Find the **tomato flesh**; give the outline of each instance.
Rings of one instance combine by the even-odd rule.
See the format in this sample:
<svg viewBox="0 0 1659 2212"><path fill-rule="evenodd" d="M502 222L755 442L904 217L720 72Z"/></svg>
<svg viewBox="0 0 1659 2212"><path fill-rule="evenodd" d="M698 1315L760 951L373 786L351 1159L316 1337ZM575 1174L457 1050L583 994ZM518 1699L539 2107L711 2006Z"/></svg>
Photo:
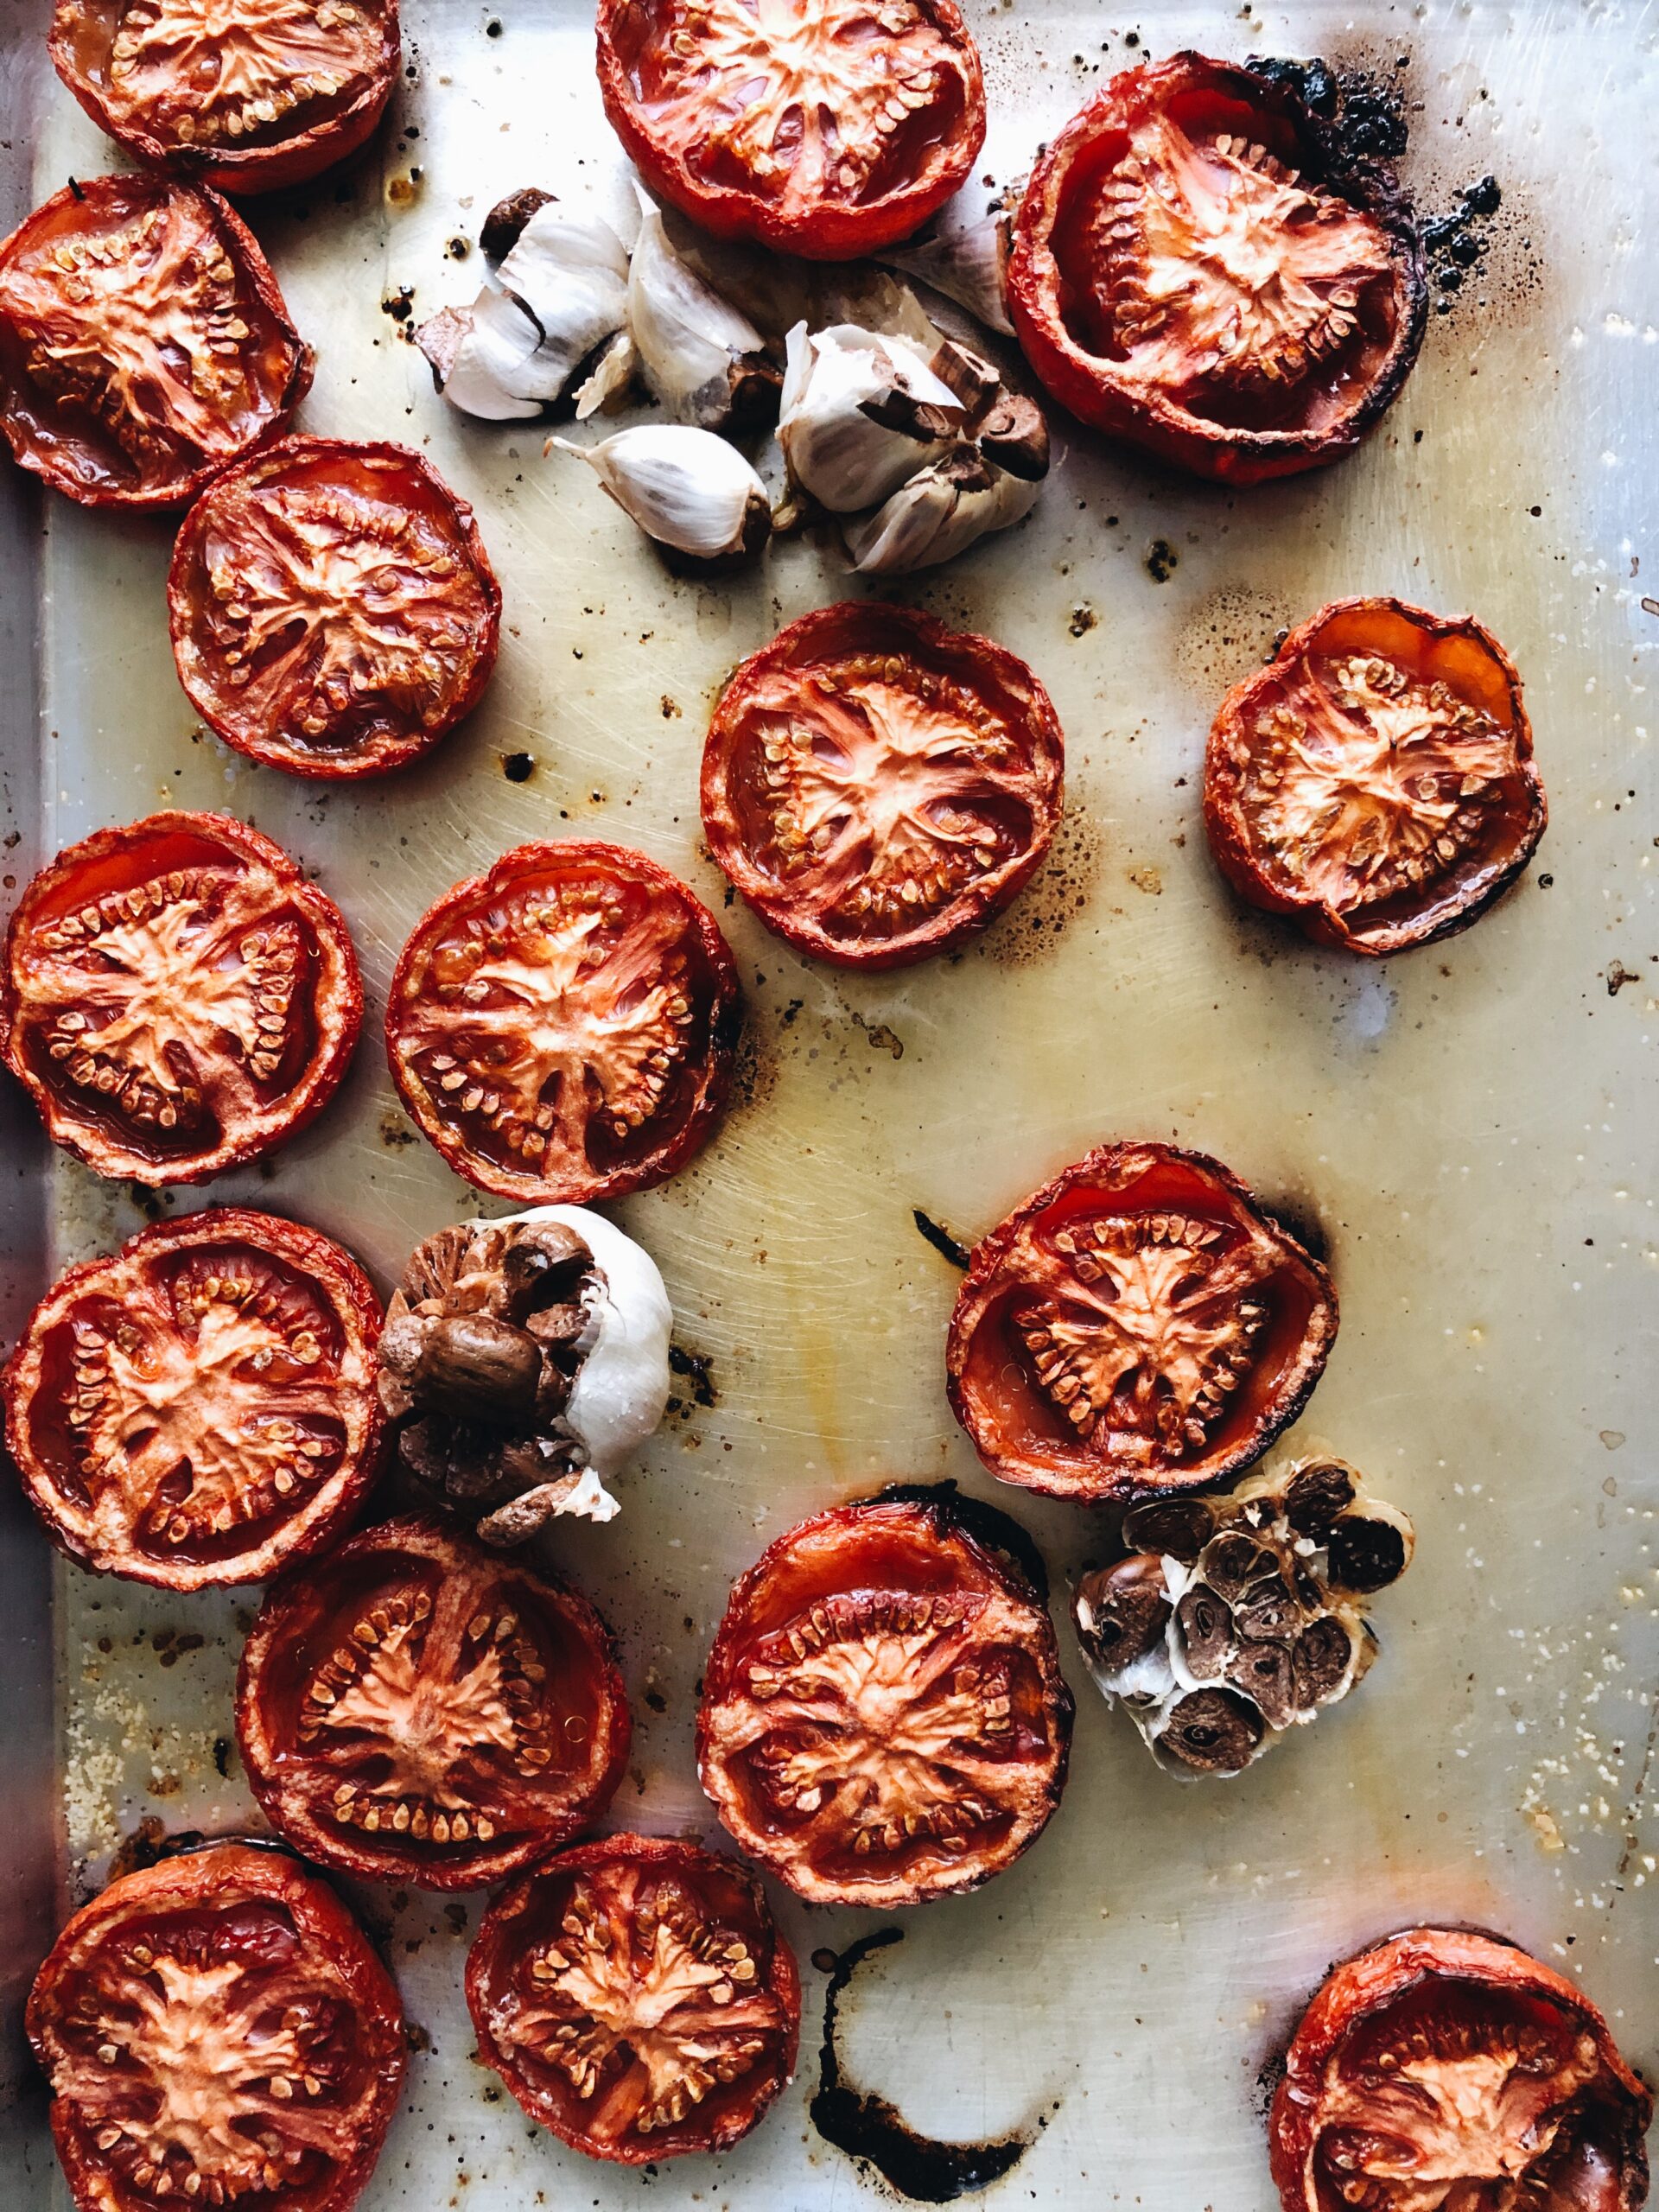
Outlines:
<svg viewBox="0 0 1659 2212"><path fill-rule="evenodd" d="M1272 663L1228 694L1213 725L1206 762L1204 812L1213 852L1230 882L1255 906L1293 915L1312 938L1378 956L1438 940L1475 921L1529 863L1548 816L1518 677L1499 644L1476 622L1440 618L1393 599L1353 599L1330 605L1289 634Z"/></svg>
<svg viewBox="0 0 1659 2212"><path fill-rule="evenodd" d="M410 1115L453 1167L483 1189L523 1200L586 1202L640 1189L671 1175L711 1134L727 1098L741 1014L735 963L713 917L677 879L641 855L594 840L524 846L505 855L486 876L458 885L419 922L399 960L388 1001L387 1040L392 1075Z"/></svg>
<svg viewBox="0 0 1659 2212"><path fill-rule="evenodd" d="M343 159L364 142L381 117L395 78L399 56L398 0L57 0L50 38L51 56L60 77L93 120L138 158L228 192L257 193L297 185Z"/></svg>
<svg viewBox="0 0 1659 2212"><path fill-rule="evenodd" d="M620 1834L560 1854L507 1891L486 1915L467 1962L467 1993L481 2054L529 2114L586 2155L631 2164L728 2147L750 2131L791 2075L801 2007L794 1955L773 1923L759 1882L741 1866L686 1843Z"/></svg>
<svg viewBox="0 0 1659 2212"><path fill-rule="evenodd" d="M912 232L963 183L984 140L985 104L978 54L954 0L826 0L805 9L789 0L601 0L598 18L600 79L608 119L653 188L709 229L810 257L845 258L871 251Z"/></svg>
<svg viewBox="0 0 1659 2212"><path fill-rule="evenodd" d="M982 1538L946 1491L894 1494L817 1516L781 1538L736 1585L710 1658L698 1724L699 1775L725 1826L745 1851L812 1902L897 1906L974 1888L1005 1868L1034 1840L1058 1805L1065 1777L1072 1711L1048 1613L1015 1557Z"/></svg>
<svg viewBox="0 0 1659 2212"><path fill-rule="evenodd" d="M494 664L501 595L468 507L452 495L418 455L406 448L294 437L217 478L190 510L176 542L168 588L175 660L192 703L222 739L252 757L299 775L340 779L384 772L420 757L478 702Z"/></svg>
<svg viewBox="0 0 1659 2212"><path fill-rule="evenodd" d="M161 2212L181 2203L265 2202L283 2212L349 2212L374 2166L399 2093L404 2065L404 2023L396 1990L363 1934L332 1892L283 1853L227 1844L120 1878L69 1921L38 1974L27 2009L29 2039L53 2087L52 2126L78 2212Z"/></svg>
<svg viewBox="0 0 1659 2212"><path fill-rule="evenodd" d="M861 603L822 610L791 625L738 670L715 710L703 760L701 807L713 857L768 925L802 951L845 965L876 969L907 963L958 945L1018 894L1041 861L1059 817L1064 741L1048 696L1022 661L985 639L950 632L931 618L901 607Z"/></svg>
<svg viewBox="0 0 1659 2212"><path fill-rule="evenodd" d="M263 1153L311 1120L340 1084L361 1025L361 982L340 912L273 842L225 816L171 812L96 834L62 853L28 886L8 931L1 1001L6 1063L30 1092L51 1138L100 1173L154 1184L194 1184Z"/></svg>
<svg viewBox="0 0 1659 2212"><path fill-rule="evenodd" d="M946 1367L951 1403L988 1468L1002 1480L1052 1495L1099 1502L1210 1484L1250 1464L1300 1411L1321 1373L1338 1326L1336 1295L1325 1270L1286 1230L1265 1217L1237 1179L1205 1156L1154 1143L1103 1146L1043 1188L975 1248L950 1328Z"/></svg>
<svg viewBox="0 0 1659 2212"><path fill-rule="evenodd" d="M1646 2202L1648 2173L1642 2140L1652 2113L1652 2095L1625 2064L1600 2013L1576 1986L1523 1952L1491 1937L1461 1930L1414 1929L1338 1967L1323 1985L1294 2037L1270 2121L1273 2171L1285 2212L1633 2212Z"/></svg>
<svg viewBox="0 0 1659 2212"><path fill-rule="evenodd" d="M1050 391L1087 423L1141 442L1200 473L1245 483L1322 464L1350 450L1398 391L1421 344L1427 304L1422 250L1391 176L1374 160L1333 176L1330 139L1289 92L1243 69L1187 53L1121 74L1057 137L1036 165L1017 219L1010 275L1010 309L1028 357Z"/></svg>
<svg viewBox="0 0 1659 2212"><path fill-rule="evenodd" d="M267 263L241 219L213 192L135 173L77 182L38 207L0 247L0 424L18 461L83 504L154 509L182 505L210 475L278 432L309 386L313 358L295 331Z"/></svg>
<svg viewBox="0 0 1659 2212"><path fill-rule="evenodd" d="M445 1519L424 1516L384 1523L285 1580L269 1594L244 1650L238 1690L238 1738L254 1794L277 1831L318 1863L356 1875L445 1891L480 1888L517 1871L585 1827L608 1803L626 1767L632 1731L626 1699L604 1623L575 1592L467 1540Z"/></svg>
<svg viewBox="0 0 1659 2212"><path fill-rule="evenodd" d="M142 1230L116 1255L73 1268L38 1306L0 1382L6 1402L9 1445L29 1497L56 1542L85 1567L178 1590L251 1582L330 1542L354 1514L382 1462L384 1427L372 1356L381 1314L372 1287L354 1259L326 1238L291 1223L241 1210L212 1210Z"/></svg>

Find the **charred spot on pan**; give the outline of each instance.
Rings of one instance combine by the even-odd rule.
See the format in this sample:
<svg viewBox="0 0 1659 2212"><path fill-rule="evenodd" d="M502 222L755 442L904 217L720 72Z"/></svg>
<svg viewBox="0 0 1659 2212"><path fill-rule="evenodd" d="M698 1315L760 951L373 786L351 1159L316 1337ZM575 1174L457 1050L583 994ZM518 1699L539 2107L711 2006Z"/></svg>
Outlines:
<svg viewBox="0 0 1659 2212"><path fill-rule="evenodd" d="M968 1248L919 1207L912 1208L912 1219L917 1229L926 1243L954 1268L965 1272L971 1256Z"/></svg>
<svg viewBox="0 0 1659 2212"><path fill-rule="evenodd" d="M1160 584L1166 582L1179 563L1179 555L1165 538L1160 537L1154 540L1144 563L1148 575L1154 582Z"/></svg>
<svg viewBox="0 0 1659 2212"><path fill-rule="evenodd" d="M812 2124L823 2139L865 2168L874 2168L894 2192L915 2202L945 2203L986 2189L1012 2171L1029 2147L1029 2137L1018 2133L981 2142L945 2142L912 2131L890 2101L878 2094L857 2090L843 2078L836 2043L840 2000L857 1967L874 1953L903 1941L903 1930L888 1927L863 1936L839 1955L826 1949L813 1953L813 1963L830 1975L825 1993L819 2084L808 2109Z"/></svg>
<svg viewBox="0 0 1659 2212"><path fill-rule="evenodd" d="M692 1399L699 1407L712 1408L718 1402L718 1394L713 1377L711 1362L708 1356L690 1351L677 1344L671 1344L668 1356L671 1372L689 1382Z"/></svg>
<svg viewBox="0 0 1659 2212"><path fill-rule="evenodd" d="M1338 181L1342 168L1369 161L1396 159L1407 150L1409 134L1402 86L1361 69L1335 67L1319 57L1306 61L1252 54L1245 65L1255 75L1297 98L1322 124L1334 182Z"/></svg>
<svg viewBox="0 0 1659 2212"><path fill-rule="evenodd" d="M415 288L410 285L403 285L383 297L380 305L381 312L400 325L406 323L411 315Z"/></svg>
<svg viewBox="0 0 1659 2212"><path fill-rule="evenodd" d="M528 753L519 752L501 756L501 770L505 779L515 784L521 784L530 780L536 766L534 757Z"/></svg>
<svg viewBox="0 0 1659 2212"><path fill-rule="evenodd" d="M1433 280L1444 296L1460 292L1467 276L1474 272L1485 257L1491 242L1491 223L1503 204L1503 192L1495 176L1489 173L1463 190L1448 210L1426 219L1420 226L1423 245L1432 264ZM1439 304L1441 313L1448 311L1452 302L1443 296Z"/></svg>

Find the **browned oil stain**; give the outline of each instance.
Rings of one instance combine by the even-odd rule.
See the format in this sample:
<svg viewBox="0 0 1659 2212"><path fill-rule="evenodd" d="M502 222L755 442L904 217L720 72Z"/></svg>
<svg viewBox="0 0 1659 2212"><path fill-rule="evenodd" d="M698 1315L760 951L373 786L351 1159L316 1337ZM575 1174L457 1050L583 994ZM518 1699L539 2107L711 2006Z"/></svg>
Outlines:
<svg viewBox="0 0 1659 2212"><path fill-rule="evenodd" d="M1038 874L1007 912L992 922L975 950L1000 967L1023 968L1045 957L1075 920L1087 911L1103 870L1106 834L1085 809L1068 806Z"/></svg>
<svg viewBox="0 0 1659 2212"><path fill-rule="evenodd" d="M1213 708L1233 686L1255 672L1274 656L1277 637L1301 613L1312 613L1312 608L1294 608L1286 594L1264 586L1247 585L1224 588L1206 597L1184 625L1175 645L1176 669L1195 694Z"/></svg>
<svg viewBox="0 0 1659 2212"><path fill-rule="evenodd" d="M823 2139L863 2165L873 2166L895 2191L915 2202L945 2203L987 2188L1009 2172L1030 2146L1027 2137L1017 2134L982 2142L951 2143L925 2137L910 2129L893 2104L877 2094L856 2090L842 2078L836 2039L840 1999L858 1966L873 1953L903 1941L903 1930L889 1927L866 1935L841 1953L815 1952L814 1964L829 1961L818 2086L808 2110L813 2124Z"/></svg>

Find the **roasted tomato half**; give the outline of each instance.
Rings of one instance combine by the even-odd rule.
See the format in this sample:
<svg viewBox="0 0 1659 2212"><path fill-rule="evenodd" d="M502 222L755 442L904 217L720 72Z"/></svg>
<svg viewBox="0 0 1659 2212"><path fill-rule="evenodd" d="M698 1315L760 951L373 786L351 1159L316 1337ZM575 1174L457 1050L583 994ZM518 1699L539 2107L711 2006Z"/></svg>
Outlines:
<svg viewBox="0 0 1659 2212"><path fill-rule="evenodd" d="M495 661L502 596L468 506L451 493L417 454L404 447L296 436L218 477L191 508L175 543L167 593L175 664L194 707L226 742L257 760L302 776L346 779L394 770L425 753L479 701Z"/></svg>
<svg viewBox="0 0 1659 2212"><path fill-rule="evenodd" d="M652 188L710 231L813 258L850 258L889 245L917 230L964 181L985 138L985 100L977 49L953 0L599 0L599 76L607 118Z"/></svg>
<svg viewBox="0 0 1659 2212"><path fill-rule="evenodd" d="M51 1138L99 1173L156 1185L196 1183L268 1150L312 1120L340 1083L360 1030L362 992L355 957L341 912L274 842L226 816L179 811L100 831L64 851L29 884L8 931L0 996L4 1061L29 1090Z"/></svg>
<svg viewBox="0 0 1659 2212"><path fill-rule="evenodd" d="M279 431L310 385L313 355L298 337L264 255L239 218L215 193L137 172L73 183L35 211L0 247L0 424L18 462L83 504L160 510L184 505L210 476Z"/></svg>
<svg viewBox="0 0 1659 2212"><path fill-rule="evenodd" d="M256 194L301 184L346 157L369 137L386 105L400 56L397 0L57 0L49 47L59 74L92 120L139 159L227 193Z"/></svg>
<svg viewBox="0 0 1659 2212"><path fill-rule="evenodd" d="M531 2116L586 2155L630 2164L728 2148L752 2129L792 2075L801 2002L795 1958L773 1923L759 1881L742 1866L687 1843L623 1834L565 1852L512 1887L486 1914L468 1959L466 1991L481 2056Z"/></svg>
<svg viewBox="0 0 1659 2212"><path fill-rule="evenodd" d="M645 855L606 842L578 840L525 845L507 853L486 876L458 884L423 916L404 948L392 981L386 1023L391 1071L410 1116L452 1167L484 1190L515 1199L586 1203L621 1195L665 1179L708 1140L726 1103L741 1014L733 957L714 918L683 883Z"/></svg>
<svg viewBox="0 0 1659 2212"><path fill-rule="evenodd" d="M375 1385L373 1349L382 1316L372 1287L353 1257L325 1237L286 1220L242 1210L210 1210L143 1230L117 1254L72 1268L36 1309L3 1374L9 1445L30 1500L62 1549L86 1567L180 1591L264 1580L285 1561L325 1548L352 1518L381 1465L384 1420Z"/></svg>
<svg viewBox="0 0 1659 2212"><path fill-rule="evenodd" d="M908 1905L976 1887L1008 1866L1035 1840L1058 1806L1065 1778L1073 1711L1044 1596L1032 1577L1042 1565L1022 1532L997 1512L962 1498L950 1486L905 1488L814 1516L779 1539L736 1584L711 1654L697 1729L700 1777L724 1824L743 1849L812 1903Z"/></svg>
<svg viewBox="0 0 1659 2212"><path fill-rule="evenodd" d="M1039 865L1059 817L1064 764L1063 734L1047 695L1020 658L982 637L950 632L929 615L874 602L838 606L800 619L740 667L717 706L703 757L701 810L713 857L769 926L803 952L848 966L885 969L957 946L1016 896Z"/></svg>
<svg viewBox="0 0 1659 2212"><path fill-rule="evenodd" d="M1338 140L1289 91L1245 69L1186 53L1120 74L1056 137L1036 165L1017 219L1009 280L1010 310L1027 357L1049 391L1083 420L1205 475L1245 484L1329 463L1351 450L1396 395L1421 347L1427 306L1424 256L1410 213L1390 171L1375 161L1345 163Z"/></svg>
<svg viewBox="0 0 1659 2212"><path fill-rule="evenodd" d="M1002 1480L1052 1495L1096 1503L1214 1484L1255 1461L1301 1409L1322 1371L1338 1327L1337 1294L1324 1268L1258 1206L1239 1179L1206 1156L1155 1143L1115 1143L1099 1148L1045 1185L975 1248L950 1324L946 1357L950 1402L987 1466Z"/></svg>
<svg viewBox="0 0 1659 2212"><path fill-rule="evenodd" d="M1273 2173L1286 2212L1626 2212L1647 2203L1649 2174L1643 2139L1652 2113L1652 2094L1624 2063L1599 2012L1574 1985L1515 1947L1482 1934L1421 1927L1395 1936L1337 1968L1319 1989L1292 2041L1269 2122Z"/></svg>
<svg viewBox="0 0 1659 2212"><path fill-rule="evenodd" d="M1227 695L1211 732L1205 779L1205 820L1213 854L1230 881L1253 905L1294 916L1311 938L1365 954L1385 955L1442 938L1476 920L1528 865L1546 826L1546 805L1517 672L1496 639L1472 620L1440 618L1395 600L1356 598L1332 604L1288 634L1274 659Z"/></svg>
<svg viewBox="0 0 1659 2212"><path fill-rule="evenodd" d="M274 1827L311 1859L349 1873L442 1891L476 1888L503 1878L577 1834L608 1804L626 1766L631 1737L629 1710L606 1627L585 1599L544 1574L473 1542L436 1516L379 1524L270 1592L243 1651L237 1699L238 1741L254 1793Z"/></svg>
<svg viewBox="0 0 1659 2212"><path fill-rule="evenodd" d="M40 1971L26 2010L29 2039L52 2085L51 2120L60 2157L78 2212L177 2212L178 2207L257 2203L274 2212L348 2212L372 2171L397 2102L404 2070L404 2024L396 1988L361 1930L330 1889L281 1852L225 1844L119 1878L69 1921Z"/></svg>

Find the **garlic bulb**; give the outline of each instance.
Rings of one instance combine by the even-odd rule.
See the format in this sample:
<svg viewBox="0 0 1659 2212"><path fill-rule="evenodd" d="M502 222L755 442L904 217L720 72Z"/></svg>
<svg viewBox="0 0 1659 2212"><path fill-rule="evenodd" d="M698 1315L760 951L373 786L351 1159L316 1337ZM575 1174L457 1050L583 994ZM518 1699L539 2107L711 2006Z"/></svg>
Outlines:
<svg viewBox="0 0 1659 2212"><path fill-rule="evenodd" d="M1030 512L1040 493L1041 483L1016 477L989 462L971 444L962 444L912 477L872 514L843 523L842 534L855 569L861 574L904 574L938 565L956 556L985 534L1011 526Z"/></svg>
<svg viewBox="0 0 1659 2212"><path fill-rule="evenodd" d="M765 357L762 334L676 253L666 238L660 213L646 207L630 268L626 306L628 327L645 379L652 393L675 419L710 429L723 429L736 416L753 419L777 388L778 374Z"/></svg>
<svg viewBox="0 0 1659 2212"><path fill-rule="evenodd" d="M985 327L1005 335L1014 334L1006 302L1006 283L1011 238L1011 220L1007 209L1000 205L983 215L976 211L976 188L970 186L951 200L920 233L875 257L882 263L915 277L963 308Z"/></svg>
<svg viewBox="0 0 1659 2212"><path fill-rule="evenodd" d="M592 467L612 498L654 540L697 559L712 560L758 550L771 531L770 506L765 487L741 453L712 432L690 426L652 424L626 429L590 448L554 436L546 447L574 454Z"/></svg>
<svg viewBox="0 0 1659 2212"><path fill-rule="evenodd" d="M1251 1477L1232 1497L1179 1495L1131 1509L1122 1525L1123 1557L1081 1578L1072 1610L1086 1660L1109 1704L1121 1700L1161 1766L1178 1775L1234 1776L1348 1694L1370 1669L1378 1647L1367 1617L1367 1599L1406 1572L1414 1540L1406 1516L1369 1494L1361 1478L1341 1461L1319 1456Z"/></svg>
<svg viewBox="0 0 1659 2212"><path fill-rule="evenodd" d="M499 270L499 284L486 284L467 309L445 309L416 332L446 398L467 414L486 420L529 420L561 397L581 364L623 325L626 315L628 259L626 249L608 224L548 199L530 214Z"/></svg>
<svg viewBox="0 0 1659 2212"><path fill-rule="evenodd" d="M556 1516L612 1519L620 1509L604 1485L660 1423L669 1398L671 1311L658 1271L646 1253L601 1216L579 1207L550 1205L499 1220L475 1220L438 1233L416 1248L391 1305L379 1346L379 1394L387 1414L399 1422L398 1452L415 1479L453 1509L472 1513L486 1541L519 1542Z"/></svg>
<svg viewBox="0 0 1659 2212"><path fill-rule="evenodd" d="M793 481L831 513L851 514L883 501L918 470L945 454L966 417L961 404L910 340L842 323L811 334L802 322L790 331L778 435Z"/></svg>

